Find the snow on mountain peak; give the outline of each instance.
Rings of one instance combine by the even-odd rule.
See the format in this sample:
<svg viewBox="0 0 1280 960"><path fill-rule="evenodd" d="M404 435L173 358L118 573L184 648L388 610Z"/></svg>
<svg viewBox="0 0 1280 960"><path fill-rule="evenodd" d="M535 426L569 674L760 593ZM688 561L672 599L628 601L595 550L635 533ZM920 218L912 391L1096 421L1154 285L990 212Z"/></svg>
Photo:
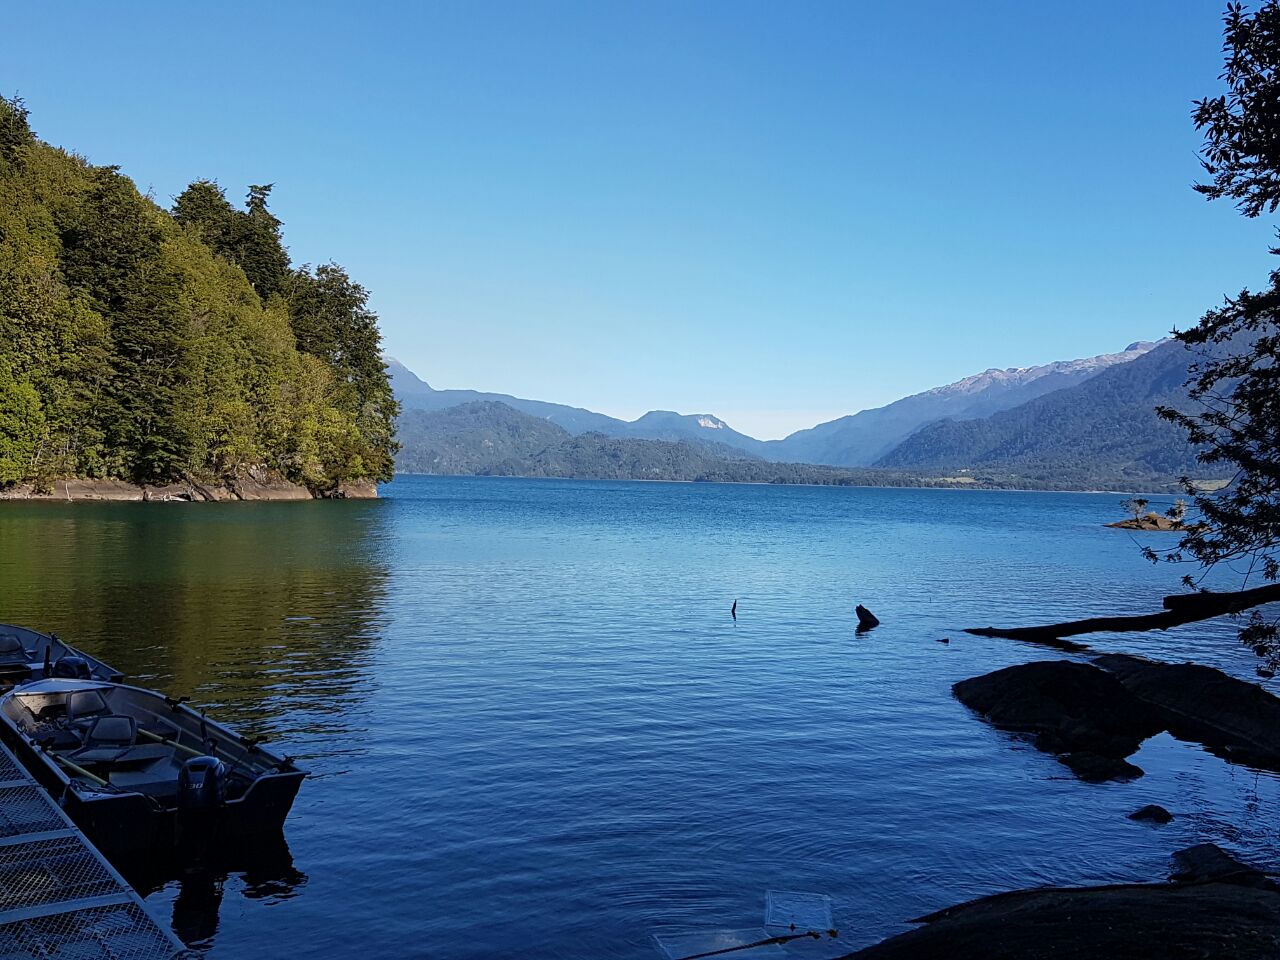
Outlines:
<svg viewBox="0 0 1280 960"><path fill-rule="evenodd" d="M1014 386L1030 382L1052 374L1074 374L1100 371L1108 367L1135 359L1164 341L1141 341L1130 344L1121 352L1027 367L991 368L981 373L970 376L950 384L934 388L924 393L934 395L949 395L973 393L998 385L1005 386Z"/></svg>

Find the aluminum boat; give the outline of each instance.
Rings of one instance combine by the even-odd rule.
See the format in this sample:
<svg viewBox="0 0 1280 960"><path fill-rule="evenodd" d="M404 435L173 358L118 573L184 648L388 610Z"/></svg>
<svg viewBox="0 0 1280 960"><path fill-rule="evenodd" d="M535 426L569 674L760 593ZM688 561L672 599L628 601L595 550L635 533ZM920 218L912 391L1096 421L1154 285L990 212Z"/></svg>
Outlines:
<svg viewBox="0 0 1280 960"><path fill-rule="evenodd" d="M146 853L194 840L206 841L280 830L305 775L289 758L283 758L194 711L180 701L150 690L90 679L47 678L21 684L0 698L0 732L28 769L58 799L69 816L107 856Z"/></svg>
<svg viewBox="0 0 1280 960"><path fill-rule="evenodd" d="M123 680L123 674L108 665L76 648L54 635L47 635L18 625L0 624L0 689L32 680L56 676L104 681L117 683Z"/></svg>

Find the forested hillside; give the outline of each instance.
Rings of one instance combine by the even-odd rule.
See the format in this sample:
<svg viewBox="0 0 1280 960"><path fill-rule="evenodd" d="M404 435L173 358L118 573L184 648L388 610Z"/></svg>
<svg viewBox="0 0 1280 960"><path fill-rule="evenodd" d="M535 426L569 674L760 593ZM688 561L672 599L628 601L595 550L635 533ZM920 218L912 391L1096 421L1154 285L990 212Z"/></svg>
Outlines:
<svg viewBox="0 0 1280 960"><path fill-rule="evenodd" d="M793 484L901 486L969 486L976 481L899 471L837 468L817 465L772 462L746 454L731 446L710 441L671 441L629 437L612 437L596 432L573 434L558 425L495 401L477 401L438 411L407 410L400 419L400 437L404 444L397 458L399 472L414 474L540 477L622 480L702 481Z"/></svg>
<svg viewBox="0 0 1280 960"><path fill-rule="evenodd" d="M1107 369L1137 359L1156 345L1150 342L1137 342L1116 353L1021 368L991 369L952 383L903 398L882 407L870 409L791 434L783 440L769 442L770 458L849 466L867 466L875 463L922 427L944 419L968 420L986 417L1003 410L1013 408L1046 394L1083 383Z"/></svg>
<svg viewBox="0 0 1280 960"><path fill-rule="evenodd" d="M367 308L367 292L335 264L294 267L282 242L281 225L268 208L269 186L252 186L244 210L232 205L213 181L193 182L166 212L113 166L98 166L34 137L22 101L0 99L0 487L24 481L41 486L63 477L116 478L141 485L184 479L216 484L258 469L322 493L350 480L389 480L393 469L395 404L382 360L376 316Z"/></svg>
<svg viewBox="0 0 1280 960"><path fill-rule="evenodd" d="M1184 432L1159 418L1154 410L1158 404L1186 410L1190 405L1185 384L1193 356L1180 341L1168 341L1135 360L1111 368L1077 386L1060 390L984 419L939 421L924 427L879 461L878 465L895 469L950 472L963 471L990 478L1021 477L1037 485L1067 485L1085 489L1097 486L1151 488L1184 474L1199 479L1221 479L1223 472L1198 463Z"/></svg>

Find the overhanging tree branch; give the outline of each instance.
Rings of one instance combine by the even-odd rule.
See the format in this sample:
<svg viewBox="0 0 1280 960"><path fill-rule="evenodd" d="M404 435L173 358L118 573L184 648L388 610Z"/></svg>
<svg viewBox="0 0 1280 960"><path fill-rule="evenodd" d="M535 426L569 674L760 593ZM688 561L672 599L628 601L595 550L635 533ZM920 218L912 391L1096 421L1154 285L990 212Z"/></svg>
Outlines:
<svg viewBox="0 0 1280 960"><path fill-rule="evenodd" d="M1163 601L1164 611L1152 614L1108 617L1097 617L1040 626L1008 628L969 628L964 631L972 635L1029 641L1069 649L1083 647L1065 640L1070 637L1097 632L1134 632L1167 629L1224 615L1238 613L1270 603L1280 602L1280 583L1272 583L1257 588L1232 592L1204 592L1166 596Z"/></svg>

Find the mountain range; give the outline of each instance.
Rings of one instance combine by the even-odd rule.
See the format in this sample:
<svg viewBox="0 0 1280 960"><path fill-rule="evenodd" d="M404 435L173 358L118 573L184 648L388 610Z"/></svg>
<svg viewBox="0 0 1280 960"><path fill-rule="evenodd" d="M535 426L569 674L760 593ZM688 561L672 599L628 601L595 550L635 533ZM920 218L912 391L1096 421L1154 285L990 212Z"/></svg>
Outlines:
<svg viewBox="0 0 1280 960"><path fill-rule="evenodd" d="M1080 384L1111 367L1134 360L1156 347L1156 342L1132 343L1120 352L1023 368L991 369L890 403L802 430L771 444L771 452L779 459L848 466L867 466L875 463L923 426L944 419L966 420L986 417L1000 411L1010 409L1043 395Z"/></svg>
<svg viewBox="0 0 1280 960"><path fill-rule="evenodd" d="M395 360L388 360L393 385L402 404L400 469L405 472L474 473L612 477L769 479L775 482L979 483L996 486L1023 485L1053 489L1166 488L1183 474L1212 479L1180 432L1155 416L1154 406L1186 404L1185 382L1192 355L1178 341L1136 342L1116 353L1022 368L992 369L888 404L802 430L781 440L762 441L738 432L714 415L652 411L632 422L571 406L468 390L435 390ZM764 469L766 461L787 469Z"/></svg>
<svg viewBox="0 0 1280 960"><path fill-rule="evenodd" d="M669 411L654 410L631 422L581 408L550 402L519 398L505 394L455 389L436 390L394 358L388 358L387 363L394 392L405 410L439 410L475 402L497 402L523 413L549 421L572 434L596 432L612 437L627 437L673 441L689 440L721 443L764 457L768 444L734 430L721 419L711 414L681 414Z"/></svg>
<svg viewBox="0 0 1280 960"><path fill-rule="evenodd" d="M985 418L947 419L925 425L876 462L879 467L937 472L980 471L987 475L1015 475L1031 481L1077 481L1084 486L1090 477L1105 476L1111 482L1141 482L1147 479L1188 475L1218 480L1221 475L1196 462L1194 451L1179 428L1160 419L1154 411L1158 405L1189 409L1190 402L1184 386L1193 354L1177 341L1167 341L1124 365L1107 368L1070 389L1054 391Z"/></svg>
<svg viewBox="0 0 1280 960"><path fill-rule="evenodd" d="M433 411L407 410L402 415L398 431L403 446L399 464L402 472L427 474L647 480L852 485L922 485L956 486L969 481L927 480L911 473L772 462L711 441L611 437L597 431L573 434L553 422L520 411L501 401L481 400Z"/></svg>

